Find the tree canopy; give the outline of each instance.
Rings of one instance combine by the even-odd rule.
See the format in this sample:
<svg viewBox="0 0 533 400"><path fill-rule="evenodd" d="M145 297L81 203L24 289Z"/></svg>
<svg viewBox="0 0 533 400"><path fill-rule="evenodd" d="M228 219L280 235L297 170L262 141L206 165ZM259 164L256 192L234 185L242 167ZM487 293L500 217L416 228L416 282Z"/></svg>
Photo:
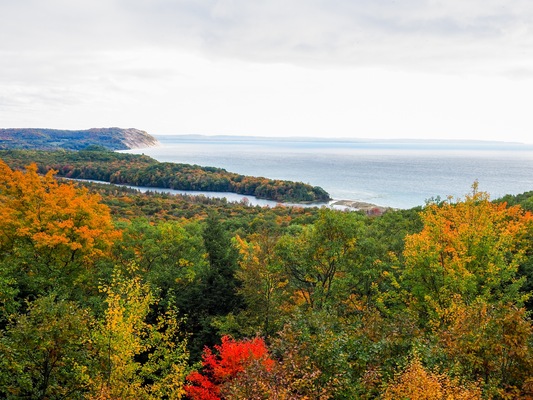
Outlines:
<svg viewBox="0 0 533 400"><path fill-rule="evenodd" d="M517 202L493 201L476 186L462 199L433 202L419 209L391 211L376 216L325 209L265 208L138 192L111 186L85 185L57 180L53 168L42 174L35 163L15 170L0 161L0 397L10 399L30 398L41 399L377 399L486 399L529 398L533 396L533 331L530 290L533 286L533 216ZM98 157L115 158L97 150Z"/></svg>

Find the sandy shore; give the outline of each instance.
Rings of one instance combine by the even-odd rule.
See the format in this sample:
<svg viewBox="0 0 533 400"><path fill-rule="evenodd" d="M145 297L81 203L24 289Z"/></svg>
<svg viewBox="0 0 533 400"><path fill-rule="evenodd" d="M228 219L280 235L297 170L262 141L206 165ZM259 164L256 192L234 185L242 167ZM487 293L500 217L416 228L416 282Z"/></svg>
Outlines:
<svg viewBox="0 0 533 400"><path fill-rule="evenodd" d="M387 211L393 208L380 206L373 204L360 201L344 200L334 200L328 205L338 209L342 209L346 208L355 211L363 211L370 215L380 215Z"/></svg>

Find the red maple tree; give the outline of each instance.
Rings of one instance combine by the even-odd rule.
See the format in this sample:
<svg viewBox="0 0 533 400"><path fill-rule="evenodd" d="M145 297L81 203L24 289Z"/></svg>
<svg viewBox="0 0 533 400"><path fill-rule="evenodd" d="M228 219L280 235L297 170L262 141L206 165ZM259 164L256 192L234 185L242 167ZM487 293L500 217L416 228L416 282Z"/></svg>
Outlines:
<svg viewBox="0 0 533 400"><path fill-rule="evenodd" d="M274 366L274 361L269 356L267 347L262 338L256 338L249 340L245 340L237 341L228 336L223 336L221 345L215 345L216 354L210 349L206 347L202 356L202 360L203 369L202 373L198 372L194 372L188 375L187 380L191 383L184 387L189 398L196 400L220 400L220 386L236 377L240 373L244 372L252 363L259 362L265 369L269 370Z"/></svg>

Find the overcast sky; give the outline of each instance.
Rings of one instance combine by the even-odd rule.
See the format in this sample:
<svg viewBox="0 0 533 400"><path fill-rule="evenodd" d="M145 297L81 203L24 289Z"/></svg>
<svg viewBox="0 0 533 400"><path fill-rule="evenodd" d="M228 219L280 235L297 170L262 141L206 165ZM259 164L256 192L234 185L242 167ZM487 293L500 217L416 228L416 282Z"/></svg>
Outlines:
<svg viewBox="0 0 533 400"><path fill-rule="evenodd" d="M154 134L225 134L267 136L314 136L329 137L475 139L533 142L533 0L131 0L0 0L0 127L36 127L66 129L118 126L139 128Z"/></svg>

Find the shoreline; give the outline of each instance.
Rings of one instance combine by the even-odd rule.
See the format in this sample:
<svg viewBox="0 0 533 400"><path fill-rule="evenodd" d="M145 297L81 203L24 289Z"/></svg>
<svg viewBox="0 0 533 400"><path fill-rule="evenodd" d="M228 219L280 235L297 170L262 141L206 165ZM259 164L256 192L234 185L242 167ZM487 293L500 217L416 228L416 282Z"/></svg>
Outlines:
<svg viewBox="0 0 533 400"><path fill-rule="evenodd" d="M249 206L257 206L274 208L279 206L284 207L318 208L325 207L341 211L362 211L369 215L380 215L393 208L389 207L379 206L375 204L354 200L339 200L333 199L328 202L312 203L284 203L271 200L261 199L255 197L228 192L192 191L153 187L147 187L124 184L119 184L102 181L83 179L77 179L60 177L58 178L72 181L111 185L127 187L139 191L143 193L148 192L164 193L176 195L201 196L219 198L226 198L228 202L243 203Z"/></svg>

